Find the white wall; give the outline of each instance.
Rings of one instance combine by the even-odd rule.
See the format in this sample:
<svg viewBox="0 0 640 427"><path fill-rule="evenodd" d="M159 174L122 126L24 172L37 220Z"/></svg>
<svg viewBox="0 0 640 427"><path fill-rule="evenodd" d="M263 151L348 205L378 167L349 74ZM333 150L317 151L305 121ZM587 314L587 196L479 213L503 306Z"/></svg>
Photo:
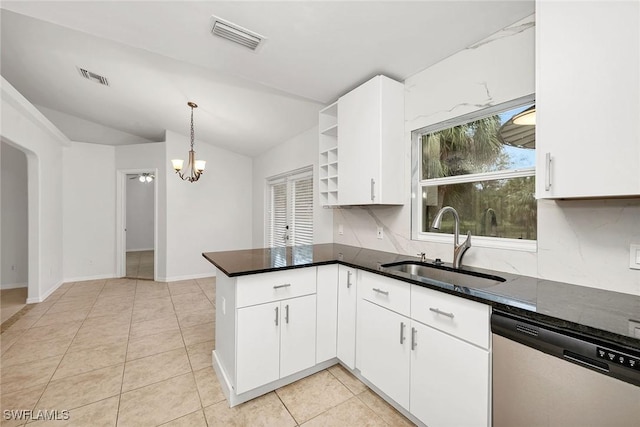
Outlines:
<svg viewBox="0 0 640 427"><path fill-rule="evenodd" d="M214 266L202 257L203 252L251 248L252 188L252 159L199 141L195 142L196 159L207 160L205 172L197 182L191 183L179 179L171 169L167 168L165 175L167 192L167 270L165 279L170 281L188 278L210 276L215 274ZM165 164L169 165L171 159L179 158L186 159L189 148L189 138L167 130Z"/></svg>
<svg viewBox="0 0 640 427"><path fill-rule="evenodd" d="M27 159L24 153L18 149L1 142L1 187L0 191L1 199L0 205L2 208L0 232L1 238L1 258L0 281L2 289L14 288L27 286L28 272L28 206L27 197L28 193L27 178Z"/></svg>
<svg viewBox="0 0 640 427"><path fill-rule="evenodd" d="M2 77L1 84L1 117L2 127L0 131L0 137L26 153L28 166L28 182L29 236L28 240L29 266L28 302L38 302L43 300L61 284L63 279L62 243L63 239L62 186L62 148L69 143L68 139Z"/></svg>
<svg viewBox="0 0 640 427"><path fill-rule="evenodd" d="M597 200L593 201L538 201L538 252L531 252L473 247L465 255L464 264L640 295L640 271L628 269L629 243L640 243L640 200ZM405 80L405 143L406 165L411 164L411 131L487 107L535 93L534 16L525 19ZM412 255L424 251L429 258L439 258L450 262L452 258L452 244L411 241L411 201L408 183L405 206L399 207L369 207L334 210L334 242L350 244ZM375 236L377 226L384 226L385 238L379 241ZM336 230L340 224L344 226L344 235L339 235ZM410 171L406 170L406 182L411 183Z"/></svg>
<svg viewBox="0 0 640 427"><path fill-rule="evenodd" d="M154 250L154 192L155 180L151 182L140 182L137 174L133 175L127 175L126 188L126 250L131 251Z"/></svg>
<svg viewBox="0 0 640 427"><path fill-rule="evenodd" d="M63 151L63 255L64 277L66 282L114 277L115 271L115 147L77 142L72 142L70 146Z"/></svg>
<svg viewBox="0 0 640 427"><path fill-rule="evenodd" d="M267 178L307 166L313 165L314 173L314 243L327 243L333 241L333 215L330 209L324 209L319 205L318 184L318 149L319 140L317 126L308 130L254 158L253 165L253 215L252 219L253 227L253 247L265 247L265 202L266 182Z"/></svg>

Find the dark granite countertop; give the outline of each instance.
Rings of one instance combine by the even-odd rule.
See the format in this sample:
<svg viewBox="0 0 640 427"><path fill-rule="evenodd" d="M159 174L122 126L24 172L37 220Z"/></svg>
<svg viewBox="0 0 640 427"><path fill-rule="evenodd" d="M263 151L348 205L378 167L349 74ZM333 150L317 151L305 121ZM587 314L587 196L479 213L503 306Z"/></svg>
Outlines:
<svg viewBox="0 0 640 427"><path fill-rule="evenodd" d="M216 266L222 273L232 277L279 270L338 263L390 277L484 303L503 311L532 319L571 333L605 340L635 351L640 351L640 339L634 337L629 320L640 322L640 296L620 293L547 280L464 266L463 270L501 276L507 281L482 289L466 288L421 278L404 273L381 271L381 265L408 260L417 261L415 257L338 244L319 244L307 246L202 253L204 257Z"/></svg>

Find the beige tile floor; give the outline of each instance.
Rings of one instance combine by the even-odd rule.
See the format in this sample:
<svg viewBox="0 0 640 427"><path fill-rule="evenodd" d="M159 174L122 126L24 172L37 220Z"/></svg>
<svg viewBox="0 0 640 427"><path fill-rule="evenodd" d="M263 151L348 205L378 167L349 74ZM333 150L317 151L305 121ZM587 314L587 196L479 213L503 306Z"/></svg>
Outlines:
<svg viewBox="0 0 640 427"><path fill-rule="evenodd" d="M234 408L229 408L211 365L211 352L214 347L215 295L215 278L167 283L123 279L101 280L64 284L43 303L38 304L0 335L0 410L69 410L69 421L34 421L28 425L121 426L332 426L403 426L412 424L339 365L335 366ZM1 420L3 426L24 425L25 421Z"/></svg>
<svg viewBox="0 0 640 427"><path fill-rule="evenodd" d="M126 254L126 278L153 280L154 278L154 250L148 251L128 251Z"/></svg>
<svg viewBox="0 0 640 427"><path fill-rule="evenodd" d="M8 319L23 308L26 304L27 294L27 288L21 288L0 290L0 323L1 323Z"/></svg>

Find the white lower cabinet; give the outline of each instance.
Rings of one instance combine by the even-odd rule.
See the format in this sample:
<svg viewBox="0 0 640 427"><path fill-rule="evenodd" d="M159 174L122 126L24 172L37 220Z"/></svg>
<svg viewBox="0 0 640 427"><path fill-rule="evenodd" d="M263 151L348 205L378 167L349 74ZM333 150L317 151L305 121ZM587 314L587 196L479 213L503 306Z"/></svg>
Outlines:
<svg viewBox="0 0 640 427"><path fill-rule="evenodd" d="M345 365L351 369L355 369L356 337L356 320L357 298L356 269L340 265L338 269L338 276L337 337L337 356Z"/></svg>
<svg viewBox="0 0 640 427"><path fill-rule="evenodd" d="M489 373L490 363L489 352L432 328L413 321L412 326L413 338L415 342L414 348L411 352L410 412L427 425L431 427L448 426L454 427L465 426L489 426L489 386L490 382Z"/></svg>
<svg viewBox="0 0 640 427"><path fill-rule="evenodd" d="M365 379L428 427L490 426L490 375L489 306L379 275L363 274L359 283L358 328L358 368Z"/></svg>
<svg viewBox="0 0 640 427"><path fill-rule="evenodd" d="M307 296L237 309L237 356L236 393L240 394L311 367L315 365L316 339L316 295Z"/></svg>
<svg viewBox="0 0 640 427"><path fill-rule="evenodd" d="M239 394L276 380L280 377L279 369L280 351L280 328L276 321L279 317L280 302L275 302L237 309L237 361L236 392ZM256 355L260 355L258 364Z"/></svg>
<svg viewBox="0 0 640 427"><path fill-rule="evenodd" d="M407 335L410 330L410 320L406 317L367 301L362 301L360 308L360 347L359 368L363 376L387 395L405 408L409 408L410 376L410 340Z"/></svg>

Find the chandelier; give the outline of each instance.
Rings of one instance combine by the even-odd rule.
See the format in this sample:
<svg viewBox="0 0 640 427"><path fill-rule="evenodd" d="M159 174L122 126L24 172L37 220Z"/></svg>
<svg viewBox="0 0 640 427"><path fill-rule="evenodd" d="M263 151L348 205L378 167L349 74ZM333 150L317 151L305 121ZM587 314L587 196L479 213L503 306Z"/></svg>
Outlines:
<svg viewBox="0 0 640 427"><path fill-rule="evenodd" d="M196 182L204 171L206 161L202 160L196 160L194 148L194 133L193 110L198 106L193 102L188 102L187 104L191 109L190 134L190 149L188 157L187 171L182 172L184 161L181 159L175 159L171 160L174 169L181 179L191 182Z"/></svg>

